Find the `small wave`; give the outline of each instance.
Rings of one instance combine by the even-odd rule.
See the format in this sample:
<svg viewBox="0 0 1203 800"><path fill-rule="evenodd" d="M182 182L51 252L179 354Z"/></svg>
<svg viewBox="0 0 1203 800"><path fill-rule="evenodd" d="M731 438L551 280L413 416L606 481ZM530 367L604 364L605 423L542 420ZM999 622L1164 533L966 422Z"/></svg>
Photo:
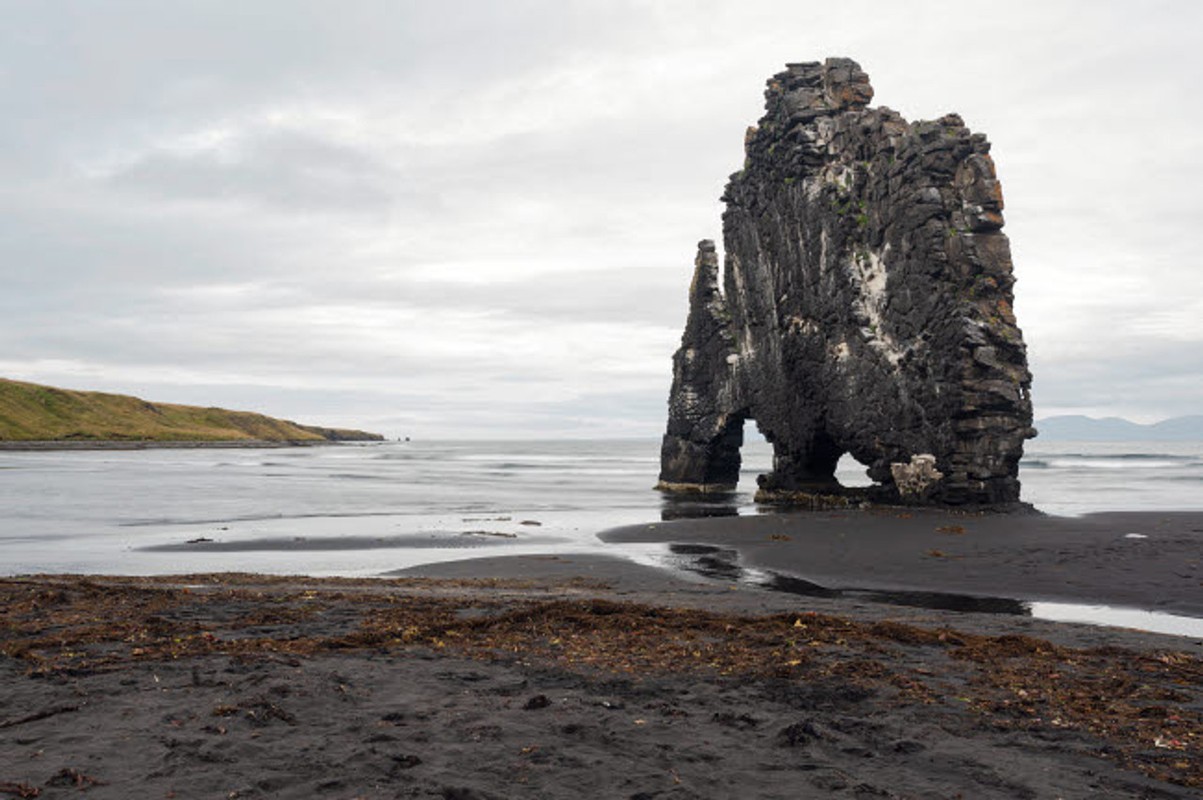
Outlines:
<svg viewBox="0 0 1203 800"><path fill-rule="evenodd" d="M196 519L170 518L148 518L118 522L117 527L136 527L194 525L207 525L284 520L301 519L395 517L402 517L421 512L408 510L390 511L342 512L319 512L287 514L283 513Z"/></svg>
<svg viewBox="0 0 1203 800"><path fill-rule="evenodd" d="M1082 471L1105 471L1116 470L1143 471L1161 469L1180 469L1186 462L1169 458L1127 458L1115 456L1082 457L1076 456L1052 457L1043 462L1044 466L1037 468ZM1020 463L1025 466L1041 462L1037 460L1033 462L1026 461Z"/></svg>
<svg viewBox="0 0 1203 800"><path fill-rule="evenodd" d="M449 458L446 454L435 452L420 452L408 451L399 453L385 453L373 454L370 459L375 460L410 461L445 461Z"/></svg>
<svg viewBox="0 0 1203 800"><path fill-rule="evenodd" d="M574 454L570 455L556 455L540 456L515 454L487 453L454 455L452 459L457 461L473 463L490 462L496 462L500 459L505 459L507 455L517 459L521 459L520 464L525 465L533 465L540 462L545 466L579 462L584 456Z"/></svg>
<svg viewBox="0 0 1203 800"><path fill-rule="evenodd" d="M503 470L529 470L533 471L560 470L564 462L558 462L540 463L528 461L504 461L488 465L488 466L494 469ZM580 460L573 460L572 463Z"/></svg>
<svg viewBox="0 0 1203 800"><path fill-rule="evenodd" d="M1091 461L1107 461L1111 460L1126 461L1161 461L1188 462L1198 458L1194 455L1185 455L1160 453L1067 453L1057 456L1061 458L1070 458Z"/></svg>
<svg viewBox="0 0 1203 800"><path fill-rule="evenodd" d="M354 536L315 536L269 537L224 541L204 540L148 545L134 548L142 552L191 552L214 553L249 552L345 552L384 549L450 549L485 548L510 544L513 540L506 536L468 536L440 531L419 531L412 534L376 537Z"/></svg>
<svg viewBox="0 0 1203 800"><path fill-rule="evenodd" d="M1189 462L1197 459L1197 455L1187 455L1160 453L1132 453L1128 454L1120 454L1111 457L1123 460L1132 460L1136 461L1147 460L1165 460L1177 462Z"/></svg>

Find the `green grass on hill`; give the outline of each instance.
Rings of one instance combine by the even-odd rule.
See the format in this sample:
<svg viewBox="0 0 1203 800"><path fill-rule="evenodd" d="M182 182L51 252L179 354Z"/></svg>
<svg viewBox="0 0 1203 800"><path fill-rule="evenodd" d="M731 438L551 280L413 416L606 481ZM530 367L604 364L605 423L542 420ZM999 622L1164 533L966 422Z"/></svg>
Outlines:
<svg viewBox="0 0 1203 800"><path fill-rule="evenodd" d="M68 390L0 378L0 441L245 441L249 440L314 442L328 440L381 438L364 432L305 426L255 413L171 404L154 404L131 396Z"/></svg>

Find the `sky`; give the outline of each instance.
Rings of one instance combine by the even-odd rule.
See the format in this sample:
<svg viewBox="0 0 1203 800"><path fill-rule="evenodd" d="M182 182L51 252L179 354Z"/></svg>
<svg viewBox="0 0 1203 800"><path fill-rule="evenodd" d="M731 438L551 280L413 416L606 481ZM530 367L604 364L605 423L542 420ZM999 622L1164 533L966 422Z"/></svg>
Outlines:
<svg viewBox="0 0 1203 800"><path fill-rule="evenodd" d="M1203 215L1203 2L1139 2L772 2L507 0L503 2L368 0L0 2L0 286L0 376L74 388L135 394L147 399L254 410L285 418L423 438L655 437L664 430L672 353L679 344L696 241L721 238L719 198L728 175L741 167L743 132L762 115L764 81L789 63L847 55L862 64L882 104L915 121L955 111L993 142L1017 277L1015 310L1027 340L1037 418L1071 412L1148 421L1203 411L1203 267L1193 241Z"/></svg>

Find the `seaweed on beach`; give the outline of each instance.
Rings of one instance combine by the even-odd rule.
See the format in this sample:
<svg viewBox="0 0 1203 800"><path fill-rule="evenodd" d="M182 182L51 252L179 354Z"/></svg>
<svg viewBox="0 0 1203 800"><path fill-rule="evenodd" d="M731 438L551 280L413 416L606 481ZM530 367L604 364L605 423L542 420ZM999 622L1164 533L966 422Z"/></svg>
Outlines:
<svg viewBox="0 0 1203 800"><path fill-rule="evenodd" d="M1006 636L992 638L978 637L952 654L979 664L971 705L998 728L1032 730L1051 728L1081 731L1117 746L1106 749L1106 756L1158 779L1203 787L1203 695L1203 663L1198 658L1174 652L1138 653L1118 648L1068 649L1027 637Z"/></svg>
<svg viewBox="0 0 1203 800"><path fill-rule="evenodd" d="M753 615L633 603L602 598L599 587L573 582L550 587L525 581L320 579L222 575L150 579L65 577L0 580L0 654L22 661L31 676L79 675L125 669L134 664L217 656L239 659L296 659L325 654L379 651L443 654L639 680L650 676L690 674L709 680L759 681L766 687L835 687L882 703L927 706L975 715L986 727L1053 735L1072 732L1097 742L1096 754L1157 779L1191 787L1203 787L1203 660L1185 653L1136 651L1118 648L1073 649L1028 636L987 636L954 629L932 629L886 620L863 622L809 612ZM0 728L24 723L0 719Z"/></svg>

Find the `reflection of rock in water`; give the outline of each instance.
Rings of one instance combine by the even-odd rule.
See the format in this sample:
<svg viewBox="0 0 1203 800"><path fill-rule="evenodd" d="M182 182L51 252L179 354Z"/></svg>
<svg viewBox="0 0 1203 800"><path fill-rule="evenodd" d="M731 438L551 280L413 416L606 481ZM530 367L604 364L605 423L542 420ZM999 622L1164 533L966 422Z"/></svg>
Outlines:
<svg viewBox="0 0 1203 800"><path fill-rule="evenodd" d="M892 605L969 613L984 613L1031 616L1031 607L1027 603L1009 598L985 597L952 593L901 590L895 591L849 588L832 588L800 578L769 571L748 571L739 564L738 552L732 549L698 544L677 543L668 545L671 566L708 578L728 582L742 582L774 591L810 597L853 599Z"/></svg>
<svg viewBox="0 0 1203 800"><path fill-rule="evenodd" d="M842 596L843 592L823 586L819 584L799 578L781 574L769 573L767 580L758 583L766 588L782 592L804 596L808 596L832 598Z"/></svg>
<svg viewBox="0 0 1203 800"><path fill-rule="evenodd" d="M832 506L848 494L835 478L835 465L845 452L867 466L880 500L948 504L1004 504L1019 500L1018 464L1025 439L1033 435L1025 345L1011 308L1013 279L1009 243L1003 232L1002 197L985 135L972 133L956 115L912 123L885 107L869 108L873 93L866 74L848 58L792 65L768 81L765 116L745 136L745 168L731 177L723 198L724 270L720 281L717 250L710 240L699 244L685 332L674 365L668 425L662 446L660 488L668 492L730 491L738 481L744 421L753 419L774 449L773 471L762 478L760 498Z"/></svg>
<svg viewBox="0 0 1203 800"><path fill-rule="evenodd" d="M738 554L735 550L702 545L680 544L671 544L668 549L672 554L688 558L676 560L675 565L688 571L708 578L722 580L728 582L737 582L745 579L745 571L738 564Z"/></svg>
<svg viewBox="0 0 1203 800"><path fill-rule="evenodd" d="M920 591L893 591L845 590L844 594L876 602L903 606L970 613L984 613L1031 616L1031 606L1027 603L1009 598L985 597L947 593Z"/></svg>
<svg viewBox="0 0 1203 800"><path fill-rule="evenodd" d="M741 497L734 493L711 495L665 494L661 510L661 521L668 521L678 519L690 519L738 516Z"/></svg>

